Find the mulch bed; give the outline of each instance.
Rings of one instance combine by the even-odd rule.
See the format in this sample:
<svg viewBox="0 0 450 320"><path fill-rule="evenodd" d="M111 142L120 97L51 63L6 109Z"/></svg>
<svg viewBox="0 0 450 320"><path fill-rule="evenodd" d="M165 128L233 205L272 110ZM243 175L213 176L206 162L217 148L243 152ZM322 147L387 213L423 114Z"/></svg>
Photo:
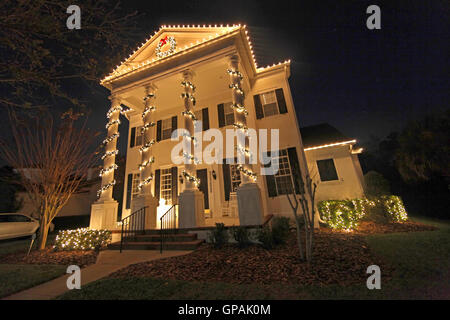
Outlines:
<svg viewBox="0 0 450 320"><path fill-rule="evenodd" d="M383 271L383 280L391 278L392 270L370 252L366 243L361 235L317 232L315 236L315 247L312 266L300 261L296 241L296 234L294 230L290 235L287 244L271 250L266 250L259 246L253 245L244 249L240 249L233 245L228 245L221 249L214 249L211 245L205 244L191 254L132 265L109 275L113 278L132 277L148 277L194 281L217 281L242 284L247 283L267 284L274 283L288 283L306 285L328 285L333 284L344 285L365 283L367 277L366 270L369 265L376 264L380 266Z"/></svg>
<svg viewBox="0 0 450 320"><path fill-rule="evenodd" d="M433 231L438 229L438 228L420 223L416 222L409 221L400 223L388 223L384 224L376 223L368 221L362 221L359 226L355 233L364 235L371 234L389 233L402 232L408 232L429 231Z"/></svg>
<svg viewBox="0 0 450 320"><path fill-rule="evenodd" d="M0 257L0 264L46 264L69 265L78 265L80 268L95 263L98 253L94 251L54 251L50 248L47 248L41 251L37 250L32 250L27 257L26 252L19 252L7 254Z"/></svg>

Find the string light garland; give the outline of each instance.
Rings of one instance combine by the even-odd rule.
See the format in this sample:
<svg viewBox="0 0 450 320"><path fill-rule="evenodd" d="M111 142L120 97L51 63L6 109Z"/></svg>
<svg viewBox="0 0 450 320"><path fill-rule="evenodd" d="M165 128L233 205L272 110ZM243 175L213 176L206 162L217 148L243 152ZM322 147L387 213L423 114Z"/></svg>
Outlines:
<svg viewBox="0 0 450 320"><path fill-rule="evenodd" d="M116 184L116 180L114 178L114 180L107 184L101 187L101 189L97 191L97 197L99 197L102 193Z"/></svg>
<svg viewBox="0 0 450 320"><path fill-rule="evenodd" d="M140 152L144 152L148 150L154 143L155 145L155 141L153 138L151 141L147 142L142 146L141 146L139 150Z"/></svg>
<svg viewBox="0 0 450 320"><path fill-rule="evenodd" d="M200 179L188 173L184 170L183 169L182 174L185 179L190 181L194 183L197 188L200 184Z"/></svg>
<svg viewBox="0 0 450 320"><path fill-rule="evenodd" d="M151 157L149 161L143 162L143 163L139 165L139 170L143 170L147 165L154 163L155 159L154 157Z"/></svg>
<svg viewBox="0 0 450 320"><path fill-rule="evenodd" d="M147 106L149 107L145 107L144 111L142 113L142 119L144 119L149 112L157 110L156 109L156 107L154 106Z"/></svg>
<svg viewBox="0 0 450 320"><path fill-rule="evenodd" d="M248 110L244 107L238 104L234 103L232 103L231 108L232 108L238 112L239 113L243 113L246 115L244 116L248 116Z"/></svg>
<svg viewBox="0 0 450 320"><path fill-rule="evenodd" d="M188 87L193 91L191 92L195 92L196 88L195 85L194 85L189 81L182 81L181 84L183 87Z"/></svg>
<svg viewBox="0 0 450 320"><path fill-rule="evenodd" d="M142 126L141 130L141 134L144 134L145 131L154 126L155 126L155 122L149 122L151 123L147 123L143 126Z"/></svg>
<svg viewBox="0 0 450 320"><path fill-rule="evenodd" d="M115 164L112 165L106 168L101 169L100 173L99 174L100 177L118 168L119 167Z"/></svg>
<svg viewBox="0 0 450 320"><path fill-rule="evenodd" d="M182 93L181 94L181 98L186 99L184 98L189 99L192 101L194 107L196 103L196 100L194 96L193 95L193 94L188 93L184 92Z"/></svg>
<svg viewBox="0 0 450 320"><path fill-rule="evenodd" d="M257 175L253 172L251 170L245 169L242 165L238 165L237 169L244 174L248 176L254 181L258 180L257 179Z"/></svg>
<svg viewBox="0 0 450 320"><path fill-rule="evenodd" d="M120 105L118 106L112 107L108 110L107 115L106 113L108 119L110 119L110 117L114 114L112 113L118 112L122 112L123 110L123 109Z"/></svg>
<svg viewBox="0 0 450 320"><path fill-rule="evenodd" d="M111 127L111 126L116 124L119 125L121 123L119 119L111 121L106 124L106 129L110 129L108 128Z"/></svg>
<svg viewBox="0 0 450 320"><path fill-rule="evenodd" d="M103 160L107 157L114 155L117 155L119 151L116 148L116 150L105 152L105 154L100 158Z"/></svg>
<svg viewBox="0 0 450 320"><path fill-rule="evenodd" d="M153 179L153 174L149 174L151 175L139 183L138 188L141 189L146 185L150 183Z"/></svg>
<svg viewBox="0 0 450 320"><path fill-rule="evenodd" d="M102 144L104 145L108 145L107 144L120 136L119 132L115 133L113 135L109 136L103 140Z"/></svg>
<svg viewBox="0 0 450 320"><path fill-rule="evenodd" d="M190 111L182 111L182 113L184 116L188 116L194 121L198 121L198 120L193 112L189 110Z"/></svg>
<svg viewBox="0 0 450 320"><path fill-rule="evenodd" d="M118 65L115 68L109 75L102 79L100 83L103 84L110 82L117 78L130 75L145 68L149 68L164 61L163 59L170 59L177 56L191 52L207 45L237 34L242 30L244 31L247 42L246 44L251 54L251 59L253 63L253 67L256 73L261 73L290 64L292 60L285 60L285 61L263 67L258 67L253 50L252 43L245 25L238 24L232 25L221 26L217 25L202 25L204 26L186 25L169 26L163 25L156 31L124 60ZM203 28L216 32L215 34L211 34L200 41L193 42L183 47L178 52L174 52L170 58L166 57L158 57L137 63L132 64L132 59L134 58L146 48L166 30L173 29L201 29Z"/></svg>

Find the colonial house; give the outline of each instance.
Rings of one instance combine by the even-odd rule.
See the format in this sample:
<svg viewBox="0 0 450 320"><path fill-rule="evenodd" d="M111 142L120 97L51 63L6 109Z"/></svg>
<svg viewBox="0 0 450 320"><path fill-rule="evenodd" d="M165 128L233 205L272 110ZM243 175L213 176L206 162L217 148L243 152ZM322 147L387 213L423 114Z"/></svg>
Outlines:
<svg viewBox="0 0 450 320"><path fill-rule="evenodd" d="M293 192L299 193L305 173L315 168L320 176L318 199L350 197L362 194L362 176L353 140L341 136L315 140L309 128L300 130L288 80L290 76L290 60L263 67L257 65L246 25L227 26L163 26L100 82L111 91L111 109L107 112L104 163L101 188L98 193L99 199L92 205L90 228L117 228L118 206L113 197L116 146L119 137L120 113L129 121L128 143L122 217L127 217L145 207L145 228L156 229L163 216L170 211L176 218L176 228L193 228L214 225L217 221L230 225L260 225L269 214L292 214L285 194ZM261 174L268 163L248 163L252 155L249 137L244 134L254 128L260 141L262 129L267 129L269 137L274 129L278 129L278 146L269 138L267 149L273 162L279 164L276 174ZM226 150L226 129L234 129L244 137L244 145L239 145L230 153ZM202 160L202 154L206 153L213 141L222 147L223 153L210 152L223 161L214 164ZM174 152L187 161L176 164L172 153L181 142L184 147L194 150L201 141L200 152ZM176 129L187 130L177 139L171 139ZM233 161L241 154L247 162L242 164ZM223 133L223 141L217 141L217 132ZM308 137L304 145L302 134ZM197 123L203 124L199 130Z"/></svg>

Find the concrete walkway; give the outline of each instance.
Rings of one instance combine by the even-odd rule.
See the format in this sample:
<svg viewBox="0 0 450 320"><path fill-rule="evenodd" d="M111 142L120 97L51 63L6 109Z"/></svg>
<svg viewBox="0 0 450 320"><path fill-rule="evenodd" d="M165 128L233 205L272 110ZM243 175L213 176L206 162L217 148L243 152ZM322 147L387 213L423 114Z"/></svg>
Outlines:
<svg viewBox="0 0 450 320"><path fill-rule="evenodd" d="M161 254L158 250L126 250L121 253L117 250L106 250L99 253L96 263L85 268L81 269L81 287L89 283L105 277L112 273L129 265L147 261L149 261L176 256L185 255L193 251L166 251ZM50 300L68 291L66 282L70 274L68 274L37 286L17 293L4 298L1 300Z"/></svg>

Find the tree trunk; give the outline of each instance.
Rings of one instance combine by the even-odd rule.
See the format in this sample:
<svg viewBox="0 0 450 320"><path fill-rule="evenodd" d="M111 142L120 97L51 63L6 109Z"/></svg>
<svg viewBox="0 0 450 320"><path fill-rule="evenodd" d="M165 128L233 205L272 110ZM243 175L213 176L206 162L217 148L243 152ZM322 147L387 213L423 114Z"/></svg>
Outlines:
<svg viewBox="0 0 450 320"><path fill-rule="evenodd" d="M297 239L299 250L300 255L300 259L303 261L304 260L304 256L302 243L301 238L301 227L298 220L298 217L295 217L296 226L297 230Z"/></svg>
<svg viewBox="0 0 450 320"><path fill-rule="evenodd" d="M48 235L48 226L45 222L45 218L42 218L41 221L40 226L39 245L39 250L41 250L45 249L47 239Z"/></svg>

